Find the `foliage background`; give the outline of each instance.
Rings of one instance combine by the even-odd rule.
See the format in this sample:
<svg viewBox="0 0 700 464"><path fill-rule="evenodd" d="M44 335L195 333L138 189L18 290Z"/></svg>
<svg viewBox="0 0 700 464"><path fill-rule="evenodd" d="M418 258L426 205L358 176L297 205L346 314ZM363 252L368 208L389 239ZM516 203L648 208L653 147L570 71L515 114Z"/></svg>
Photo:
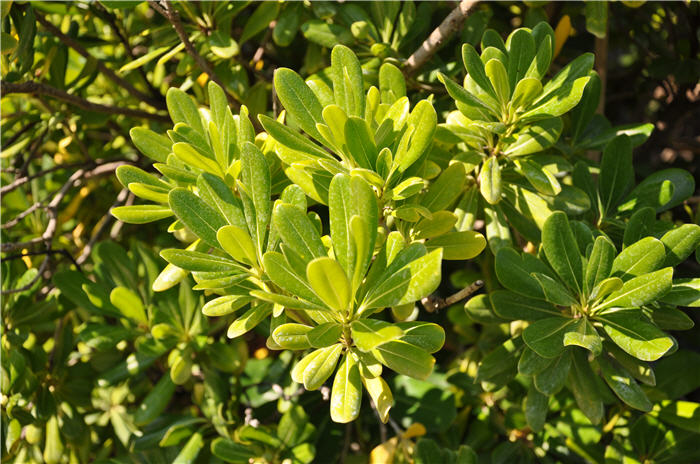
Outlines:
<svg viewBox="0 0 700 464"><path fill-rule="evenodd" d="M111 207L135 202L111 173L124 162L147 168L151 165L134 146L127 132L139 125L163 134L171 125L164 106L166 89L179 86L205 105L207 80L215 78L226 89L232 108L246 104L254 121L257 114L277 114L281 109L272 91L272 74L277 67L290 67L306 77L330 64L329 45L343 41L361 57L370 75L382 60L401 61L410 55L455 6L452 2L417 2L415 23L386 51L372 50L367 41L354 35L338 4L327 2L297 3L176 3L178 22L158 12L159 3L105 2L2 2L2 111L3 457L20 461L77 462L114 458L122 462L168 461L189 454L206 463L211 459L209 443L218 435L217 417L233 430L245 423L273 425L293 405L304 408L316 431L298 442L313 444L320 463L341 459L362 462L376 446L396 435L406 447L424 431L409 427L416 421L424 424L426 435L451 450L465 442L492 462L536 461L544 455L568 462L599 461L614 435L630 431L591 426L564 407L545 438L533 438L524 424L518 391L485 393L469 378L476 351L486 353L497 338L479 337L483 327L466 319L460 304L425 318L448 329L447 344L438 355L437 373L426 383L399 376L393 381L397 401L389 427L380 424L370 411L349 427L330 424L320 393L288 391L280 387L292 362L288 353L267 352L264 334L248 333L243 344L226 341L222 328L210 323L207 334L213 341L236 346L229 365L217 365L221 391L196 379L176 391L162 418L143 429L133 423L135 410L168 367L160 360L144 374L106 385L94 380L135 349L127 340L105 350L86 333L86 322L97 322L94 316L55 290L52 275L69 268L116 285L122 280L148 300L152 270L132 268L115 277L113 262L125 249L159 269L165 263L150 250L178 245L175 239L158 225L135 226L118 223L107 213ZM635 151L635 169L639 179L665 167L682 167L698 177L700 70L700 8L693 2L618 2L607 5L607 27L589 4L561 2L479 2L461 30L408 81L409 94L415 102L432 94L439 115L455 105L436 77L435 69L454 75L462 73L458 50L462 42L477 43L486 26L506 36L512 29L545 20L557 29L557 39L565 42L553 68L560 67L586 51L596 51L596 68L605 78L603 113L614 125L647 122L654 124L652 136ZM676 387L677 397L699 402L700 375L696 369L678 370L679 365L698 365L698 329L676 333L684 357L670 357L659 363L660 390ZM440 295L447 296L477 278L490 259L484 255L475 262L446 262ZM697 194L664 215L670 220L698 223ZM261 454L271 461L288 458L286 448L276 443L261 446ZM16 404L10 401L8 383L27 382L29 386ZM698 276L698 265L692 259L677 269L677 276ZM224 412L207 410L210 399L225 405ZM26 349L26 358L13 360L16 346ZM195 301L184 290L172 300ZM182 45L181 32L190 38L192 50ZM110 343L117 334L105 334L101 343ZM200 432L203 447L190 438ZM311 447L298 453L314 456ZM487 414L482 407L499 406ZM98 320L109 327L109 316Z"/></svg>

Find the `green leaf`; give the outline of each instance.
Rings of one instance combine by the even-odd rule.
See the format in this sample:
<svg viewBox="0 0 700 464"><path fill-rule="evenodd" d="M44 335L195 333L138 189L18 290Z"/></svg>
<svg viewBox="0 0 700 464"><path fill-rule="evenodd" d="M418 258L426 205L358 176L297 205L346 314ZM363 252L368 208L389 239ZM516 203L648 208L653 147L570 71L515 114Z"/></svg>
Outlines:
<svg viewBox="0 0 700 464"><path fill-rule="evenodd" d="M239 41L242 44L248 40L269 27L270 23L274 21L278 16L281 5L277 2L263 2L265 3L260 3L251 16L247 20Z"/></svg>
<svg viewBox="0 0 700 464"><path fill-rule="evenodd" d="M557 280L545 274L537 273L533 273L532 275L540 284L545 295L545 299L551 303L561 306L571 306L577 303L576 297L570 293L570 291L562 284Z"/></svg>
<svg viewBox="0 0 700 464"><path fill-rule="evenodd" d="M204 134L205 132L197 106L192 98L183 91L175 87L170 87L166 94L166 102L170 116L174 124L183 123L190 127L199 133Z"/></svg>
<svg viewBox="0 0 700 464"><path fill-rule="evenodd" d="M604 2L586 2L584 5L584 12L586 19L586 29L598 38L602 39L607 35L608 8L608 4Z"/></svg>
<svg viewBox="0 0 700 464"><path fill-rule="evenodd" d="M661 241L666 249L666 258L663 264L665 266L675 266L680 264L688 258L700 245L700 225L694 224L684 224L666 233L661 237Z"/></svg>
<svg viewBox="0 0 700 464"><path fill-rule="evenodd" d="M472 231L464 231L460 232L450 232L429 240L426 244L426 249L431 250L438 248L442 248L443 252L443 259L448 260L464 260L471 259L479 255L486 245L486 241L482 234Z"/></svg>
<svg viewBox="0 0 700 464"><path fill-rule="evenodd" d="M633 210L641 207L650 206L655 208L657 213L674 207L680 204L692 195L695 189L695 182L693 176L687 171L683 169L672 168L655 172L644 179L625 197L624 202L617 208L620 212Z"/></svg>
<svg viewBox="0 0 700 464"><path fill-rule="evenodd" d="M504 213L501 205L488 206L484 205L484 218L486 230L486 234L490 250L493 254L497 255L501 249L509 249L512 245L510 226Z"/></svg>
<svg viewBox="0 0 700 464"><path fill-rule="evenodd" d="M320 388L323 384L334 371L338 360L343 350L343 345L339 343L334 345L316 350L317 353L306 366L303 372L303 382L306 389L310 391Z"/></svg>
<svg viewBox="0 0 700 464"><path fill-rule="evenodd" d="M240 49L238 43L229 35L220 30L215 30L209 37L209 45L212 52L218 57L224 59L229 59L237 55Z"/></svg>
<svg viewBox="0 0 700 464"><path fill-rule="evenodd" d="M509 102L511 89L509 83L508 73L504 65L499 60L494 58L488 61L485 66L485 72L491 83L495 92L496 97L501 104L503 106Z"/></svg>
<svg viewBox="0 0 700 464"><path fill-rule="evenodd" d="M553 358L558 356L563 352L565 347L563 341L566 333L575 329L574 325L577 320L564 317L552 317L539 320L528 326L523 332L523 339L527 346L541 356L547 358Z"/></svg>
<svg viewBox="0 0 700 464"><path fill-rule="evenodd" d="M275 206L272 219L273 223L273 227L277 230L283 242L299 255L305 264L315 258L326 256L326 252L317 229L315 227L304 211L297 207L289 204L280 203Z"/></svg>
<svg viewBox="0 0 700 464"><path fill-rule="evenodd" d="M674 280L673 285L669 293L662 297L661 301L673 305L693 307L700 307L700 278L683 278Z"/></svg>
<svg viewBox="0 0 700 464"><path fill-rule="evenodd" d="M373 353L381 363L398 373L419 379L426 379L432 372L435 360L431 355L424 350L416 346L401 340L393 340L380 345L376 349Z"/></svg>
<svg viewBox="0 0 700 464"><path fill-rule="evenodd" d="M408 127L414 127L414 132L406 131L403 136L400 145L404 144L404 140L407 146L405 150L398 149L394 158L393 163L401 174L405 171L417 161L428 149L432 143L434 134L437 128L437 115L433 106L428 100L420 100L408 117L407 122Z"/></svg>
<svg viewBox="0 0 700 464"><path fill-rule="evenodd" d="M404 333L402 329L394 324L374 319L359 319L352 322L351 327L352 340L357 348L364 352L368 352L380 345L387 342L401 337Z"/></svg>
<svg viewBox="0 0 700 464"><path fill-rule="evenodd" d="M286 47L290 45L296 36L301 18L301 8L291 6L284 9L284 14L279 15L277 22L273 30L272 38L276 45L282 47Z"/></svg>
<svg viewBox="0 0 700 464"><path fill-rule="evenodd" d="M469 76L473 79L476 84L488 94L496 98L496 94L488 77L483 63L473 46L466 43L462 45L462 59Z"/></svg>
<svg viewBox="0 0 700 464"><path fill-rule="evenodd" d="M384 62L379 69L378 80L379 89L381 94L381 102L390 105L400 98L406 96L406 84L404 76L398 68L390 63Z"/></svg>
<svg viewBox="0 0 700 464"><path fill-rule="evenodd" d="M146 396L134 414L134 423L137 425L144 425L149 423L161 415L165 410L175 391L175 385L169 375L163 375Z"/></svg>
<svg viewBox="0 0 700 464"><path fill-rule="evenodd" d="M507 71L510 90L515 89L517 85L526 74L535 56L536 52L535 42L531 32L523 28L519 28L512 32L509 36L506 42L506 47L508 50L508 56Z"/></svg>
<svg viewBox="0 0 700 464"><path fill-rule="evenodd" d="M597 309L602 309L615 307L628 308L637 308L645 304L655 301L665 294L672 287L673 268L669 267L650 273L641 275L625 282L622 288L608 296Z"/></svg>
<svg viewBox="0 0 700 464"><path fill-rule="evenodd" d="M553 174L548 170L530 160L516 160L515 162L520 168L530 184L539 192L545 195L556 195L560 193L562 188L559 182Z"/></svg>
<svg viewBox="0 0 700 464"><path fill-rule="evenodd" d="M530 349L526 347L525 348L519 360L517 366L519 374L532 376L537 374L552 363L555 359L551 358L543 358Z"/></svg>
<svg viewBox="0 0 700 464"><path fill-rule="evenodd" d="M582 347L590 351L594 356L598 356L602 350L602 340L597 331L586 317L581 317L564 336L563 342L565 346L569 346L573 345Z"/></svg>
<svg viewBox="0 0 700 464"><path fill-rule="evenodd" d="M248 462L255 457L255 454L251 447L237 443L227 438L217 437L211 443L210 448L213 455L222 460L229 463L243 464Z"/></svg>
<svg viewBox="0 0 700 464"><path fill-rule="evenodd" d="M543 151L556 143L562 131L563 125L561 118L556 117L549 118L526 125L524 129L514 134L514 141L505 147L504 154L511 157L537 153Z"/></svg>
<svg viewBox="0 0 700 464"><path fill-rule="evenodd" d="M373 378L369 378L361 375L362 381L373 402L381 421L387 423L389 416L389 411L393 405L394 399L391 390L385 380L379 376Z"/></svg>
<svg viewBox="0 0 700 464"><path fill-rule="evenodd" d="M500 317L507 320L519 320L534 321L553 317L554 316L561 316L561 312L553 305L545 301L538 299L534 299L505 290L498 290L490 293L490 298L493 305L494 312Z"/></svg>
<svg viewBox="0 0 700 464"><path fill-rule="evenodd" d="M602 281L591 290L589 298L589 301L595 301L599 300L620 289L623 287L623 281L616 277L610 277Z"/></svg>
<svg viewBox="0 0 700 464"><path fill-rule="evenodd" d="M331 48L338 44L350 44L354 41L351 31L344 27L337 24L331 24L319 19L311 19L302 24L301 29L304 36L309 41L327 48Z"/></svg>
<svg viewBox="0 0 700 464"><path fill-rule="evenodd" d="M628 280L633 277L637 277L654 271L663 265L666 257L666 251L663 243L654 237L646 237L627 247L614 259L610 275L618 276L624 280Z"/></svg>
<svg viewBox="0 0 700 464"><path fill-rule="evenodd" d="M237 261L253 266L257 266L258 259L257 258L255 246L248 232L239 227L233 225L225 226L218 230L217 235L217 239L221 246L221 248Z"/></svg>
<svg viewBox="0 0 700 464"><path fill-rule="evenodd" d="M252 233L257 239L257 248L262 256L264 244L267 233L267 228L270 222L272 205L270 198L271 187L270 180L270 172L268 164L262 152L253 143L247 142L242 146L241 155L241 174L242 182L251 198L254 208L255 228L251 228L250 221L248 225Z"/></svg>
<svg viewBox="0 0 700 464"><path fill-rule="evenodd" d="M132 205L130 206L121 206L112 208L110 212L114 217L123 222L131 224L143 224L166 218L172 216L173 213L169 206L155 205Z"/></svg>
<svg viewBox="0 0 700 464"><path fill-rule="evenodd" d="M267 251L263 258L263 263L265 271L269 278L278 286L292 294L315 303L321 304L321 302L315 294L308 282L306 280L306 276L298 274L287 261L282 253Z"/></svg>
<svg viewBox="0 0 700 464"><path fill-rule="evenodd" d="M555 359L546 367L534 376L534 384L537 390L547 395L553 395L560 391L566 381L572 362L572 358L570 354L571 350L567 350Z"/></svg>
<svg viewBox="0 0 700 464"><path fill-rule="evenodd" d="M602 376L608 385L620 399L633 408L646 412L652 410L652 405L642 390L637 383L625 370L617 368L613 363L604 357L600 357L597 361L601 369Z"/></svg>
<svg viewBox="0 0 700 464"><path fill-rule="evenodd" d="M580 100L583 90L589 79L588 75L594 63L594 55L591 53L587 53L580 56L559 71L555 77L544 86L542 96L532 105L535 107L524 114L522 118L538 115L558 116L565 113L576 105Z"/></svg>
<svg viewBox="0 0 700 464"><path fill-rule="evenodd" d="M595 241L586 266L584 290L586 293L591 294L594 288L609 276L611 275L616 252L614 244L605 236L598 236Z"/></svg>
<svg viewBox="0 0 700 464"><path fill-rule="evenodd" d="M297 350L303 350L311 347L307 335L312 329L312 327L306 325L294 323L287 323L276 327L272 333L272 338L278 345L284 349Z"/></svg>
<svg viewBox="0 0 700 464"><path fill-rule="evenodd" d="M359 61L356 55L349 48L342 45L337 45L332 49L331 56L331 74L333 82L333 90L336 104L342 108L348 115L363 118L365 114L365 104L364 85L362 75L362 69Z"/></svg>
<svg viewBox="0 0 700 464"><path fill-rule="evenodd" d="M600 423L604 416L604 406L602 398L598 390L598 386L594 379L596 375L591 368L584 351L579 350L574 350L572 353L573 362L569 373L569 379L572 392L579 408L594 425Z"/></svg>
<svg viewBox="0 0 700 464"><path fill-rule="evenodd" d="M361 378L357 364L348 351L345 356L335 377L332 388L330 406L331 418L334 422L341 423L347 423L356 419L359 415L361 405L362 393L362 387Z"/></svg>
<svg viewBox="0 0 700 464"><path fill-rule="evenodd" d="M130 130L129 134L135 146L145 155L157 162L163 163L167 162L168 155L172 152L172 142L168 137L143 127L135 127Z"/></svg>
<svg viewBox="0 0 700 464"><path fill-rule="evenodd" d="M342 325L335 322L328 322L317 326L307 333L306 335L312 347L317 348L321 348L329 346L339 341L342 333Z"/></svg>
<svg viewBox="0 0 700 464"><path fill-rule="evenodd" d="M615 138L604 147L602 158L599 179L599 187L602 205L602 211L606 214L612 213L634 182L634 172L631 141L626 135L622 135Z"/></svg>
<svg viewBox="0 0 700 464"><path fill-rule="evenodd" d="M480 178L480 190L484 198L489 204L494 205L500 201L501 197L501 170L498 161L496 157L490 157L483 163Z"/></svg>
<svg viewBox="0 0 700 464"><path fill-rule="evenodd" d="M674 346L674 341L654 325L640 319L639 311L632 310L623 310L597 316L596 320L602 324L605 331L615 344L631 355L643 361L654 361L660 358Z"/></svg>
<svg viewBox="0 0 700 464"><path fill-rule="evenodd" d="M463 105L460 109L461 113L465 113L464 107L475 111L481 120L490 120L491 116L496 114L496 110L488 104L467 91L462 87L454 82L448 77L441 73L438 73L438 79L444 84L449 95L457 102L457 106Z"/></svg>
<svg viewBox="0 0 700 464"><path fill-rule="evenodd" d="M227 332L228 338L236 338L248 332L269 316L272 312L273 307L269 304L260 304L256 306L253 306L241 316L229 325Z"/></svg>
<svg viewBox="0 0 700 464"><path fill-rule="evenodd" d="M344 271L337 261L327 257L321 257L313 260L308 263L306 273L307 279L315 293L319 296L319 298L331 308L339 312L344 314L350 310L350 305L352 296L350 283Z"/></svg>
<svg viewBox="0 0 700 464"><path fill-rule="evenodd" d="M426 207L432 212L436 212L447 209L452 205L461 193L466 182L466 172L462 163L453 163L446 168L435 181L432 182L426 192L421 195L419 201L421 205Z"/></svg>
<svg viewBox="0 0 700 464"><path fill-rule="evenodd" d="M518 363L518 356L523 347L523 342L520 336L507 340L502 344L490 352L482 359L477 372L476 381L494 383L500 386L504 385L516 375L516 367Z"/></svg>
<svg viewBox="0 0 700 464"><path fill-rule="evenodd" d="M443 328L437 324L424 322L399 322L394 324L401 329L405 333L401 336L401 340L421 348L430 353L437 352L443 345L445 341L445 333Z"/></svg>
<svg viewBox="0 0 700 464"><path fill-rule="evenodd" d="M440 236L452 230L457 221L457 217L452 212L446 211L438 211L429 217L423 218L414 226L412 231L414 239L418 240L431 238Z"/></svg>
<svg viewBox="0 0 700 464"><path fill-rule="evenodd" d="M547 266L538 259L527 253L520 254L512 248L503 248L496 253L495 270L499 281L508 289L519 294L543 300L545 299L544 293L539 283L531 274L535 272L546 274L551 272Z"/></svg>
<svg viewBox="0 0 700 464"><path fill-rule="evenodd" d="M432 293L439 285L441 278L441 271L442 249L436 249L407 263L399 268L395 266L390 266L374 287L368 293L362 305L363 308L377 308L395 306L414 302ZM410 249L406 249L401 254L407 254Z"/></svg>
<svg viewBox="0 0 700 464"><path fill-rule="evenodd" d="M168 262L180 268L194 272L220 272L235 271L244 272L246 269L230 259L209 254L195 251L175 249L165 249L159 254Z"/></svg>
<svg viewBox="0 0 700 464"><path fill-rule="evenodd" d="M525 402L525 414L528 424L533 431L538 432L542 430L546 421L546 418L549 407L549 396L538 391L535 387L533 382L528 390Z"/></svg>
<svg viewBox="0 0 700 464"><path fill-rule="evenodd" d="M193 193L183 188L172 189L169 195L169 203L172 210L181 222L191 231L206 243L213 247L218 248L219 244L216 236L218 229L227 224L226 220L222 217L220 213L214 209Z"/></svg>
<svg viewBox="0 0 700 464"><path fill-rule="evenodd" d="M110 294L110 301L115 307L119 309L124 316L144 324L148 324L148 321L142 301L138 295L128 288L124 287L115 287Z"/></svg>
<svg viewBox="0 0 700 464"><path fill-rule="evenodd" d="M294 119L305 132L318 140L322 138L316 127L316 123L323 123L322 112L323 108L313 92L298 74L290 69L286 68L276 68L274 76L274 86L278 97L286 110Z"/></svg>
<svg viewBox="0 0 700 464"><path fill-rule="evenodd" d="M245 295L224 295L209 301L202 307L202 313L207 316L214 317L224 316L235 312L253 300L252 297Z"/></svg>
<svg viewBox="0 0 700 464"><path fill-rule="evenodd" d="M346 275L356 281L353 275L358 274L358 278L363 277L371 260L377 234L378 215L376 198L370 186L362 178L355 176L351 177L344 174L337 174L331 182L328 195L330 231L333 244L333 251L337 260L345 271ZM356 225L359 229L356 234L352 229L351 222L354 216L362 217L362 222ZM366 242L362 256L358 256L358 247L355 242L360 238Z"/></svg>
<svg viewBox="0 0 700 464"><path fill-rule="evenodd" d="M515 109L526 107L536 99L542 93L542 85L539 79L528 77L518 81L515 87L511 101L511 107Z"/></svg>
<svg viewBox="0 0 700 464"><path fill-rule="evenodd" d="M287 148L295 152L307 155L312 159L317 158L329 158L330 156L327 152L309 139L304 137L294 130L265 115L262 114L258 116L260 122L267 133L277 142Z"/></svg>
<svg viewBox="0 0 700 464"><path fill-rule="evenodd" d="M378 150L374 142L374 138L366 121L357 117L351 116L345 121L344 128L344 138L349 154L360 167L365 169L372 170L375 166L378 153Z"/></svg>
<svg viewBox="0 0 700 464"><path fill-rule="evenodd" d="M542 232L542 246L548 261L552 267L566 284L568 287L576 292L580 292L582 289L583 278L581 256L567 217L565 213L557 211L551 214L545 223Z"/></svg>

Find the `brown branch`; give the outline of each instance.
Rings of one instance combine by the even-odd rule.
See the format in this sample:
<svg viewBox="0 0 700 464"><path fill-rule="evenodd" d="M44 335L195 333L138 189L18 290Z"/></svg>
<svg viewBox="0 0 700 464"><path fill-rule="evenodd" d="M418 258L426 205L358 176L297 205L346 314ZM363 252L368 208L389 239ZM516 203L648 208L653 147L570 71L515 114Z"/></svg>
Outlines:
<svg viewBox="0 0 700 464"><path fill-rule="evenodd" d="M58 225L58 206L71 188L79 185L86 180L100 175L112 173L118 167L126 163L122 161L117 161L100 165L90 170L86 168L80 169L74 173L60 189L46 207L49 220L45 230L42 235L25 242L15 242L3 243L0 247L0 251L7 252L36 245L45 241L49 249Z"/></svg>
<svg viewBox="0 0 700 464"><path fill-rule="evenodd" d="M126 90L135 98L145 102L159 109L165 109L165 102L161 99L156 99L136 89L130 82L119 76L111 69L106 66L102 60L97 59L93 56L81 45L74 39L64 34L55 26L39 13L35 10L36 20L46 29L54 35L65 44L73 49L86 59L95 59L98 70L108 78L118 85Z"/></svg>
<svg viewBox="0 0 700 464"><path fill-rule="evenodd" d="M462 0L459 4L441 23L409 58L405 61L404 71L407 75L411 75L424 65L452 35L461 28L470 11L480 0Z"/></svg>
<svg viewBox="0 0 700 464"><path fill-rule="evenodd" d="M421 302L426 310L431 313L452 305L466 298L481 288L484 284L483 280L478 280L456 293L446 298L446 299L429 296L422 299Z"/></svg>
<svg viewBox="0 0 700 464"><path fill-rule="evenodd" d="M44 95L64 101L84 110L110 114L117 114L134 117L166 122L171 120L168 116L134 109L111 106L91 102L85 99L36 81L29 81L21 83L10 83L3 80L0 84L0 96L16 93L25 93L35 95Z"/></svg>
<svg viewBox="0 0 700 464"><path fill-rule="evenodd" d="M172 6L169 0L163 0L160 5L156 0L149 0L149 5L169 21L184 45L187 52L195 61L202 71L206 73L210 79L217 83L224 91L231 106L236 109L240 109L240 105L233 95L228 92L226 86L214 71L210 63L200 55L190 40L181 21L178 12Z"/></svg>

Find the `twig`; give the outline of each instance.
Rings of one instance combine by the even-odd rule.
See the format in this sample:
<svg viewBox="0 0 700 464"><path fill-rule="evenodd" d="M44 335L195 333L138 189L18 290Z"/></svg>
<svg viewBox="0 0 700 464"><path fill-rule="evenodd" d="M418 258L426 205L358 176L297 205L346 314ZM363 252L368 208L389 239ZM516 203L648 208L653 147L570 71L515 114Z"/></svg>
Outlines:
<svg viewBox="0 0 700 464"><path fill-rule="evenodd" d="M261 60L264 54L265 47L271 36L274 28L276 24L276 21L272 21L269 25L268 29L259 46L253 56L251 62L256 63Z"/></svg>
<svg viewBox="0 0 700 464"><path fill-rule="evenodd" d="M122 221L116 221L112 227L110 231L110 238L113 240L117 239L122 228L125 222ZM124 204L126 206L132 206L135 200L135 196L133 193L129 192L126 200Z"/></svg>
<svg viewBox="0 0 700 464"><path fill-rule="evenodd" d="M81 252L76 261L76 266L84 263L90 255L93 248L100 236L109 226L113 222L115 218L109 211L124 202L127 198L129 192L126 188L121 190L117 196L116 200L110 208L108 212L103 218L101 223Z"/></svg>
<svg viewBox="0 0 700 464"><path fill-rule="evenodd" d="M0 291L0 294L5 295L23 292L30 289L41 277L45 271L49 263L50 255L47 254L45 258L39 268L36 276L29 282L23 286L18 288Z"/></svg>
<svg viewBox="0 0 700 464"><path fill-rule="evenodd" d="M7 256L3 258L3 261L7 261L20 258L32 256L51 255L59 254L65 257L71 261L75 265L78 270L82 272L80 265L74 257L65 249L47 249L39 251L28 252L12 255Z"/></svg>
<svg viewBox="0 0 700 464"><path fill-rule="evenodd" d="M456 293L444 299L435 297L431 295L422 299L421 302L426 310L431 313L452 305L466 298L470 295L479 290L484 284L483 280L478 280Z"/></svg>
<svg viewBox="0 0 700 464"><path fill-rule="evenodd" d="M142 118L166 122L171 120L168 116L134 109L111 106L90 102L90 101L55 88L32 80L21 83L11 83L4 81L0 82L0 96L15 93L24 93L36 95L46 95L64 101L87 111L92 111L111 114L119 114L132 117Z"/></svg>
<svg viewBox="0 0 700 464"><path fill-rule="evenodd" d="M56 194L47 206L47 212L49 220L44 233L40 236L24 242L15 242L3 243L0 247L0 251L5 252L28 247L43 242L47 242L47 248L50 249L50 244L54 236L58 224L57 213L58 206L71 188L78 185L84 181L93 177L113 172L116 168L126 163L121 161L104 164L96 167L91 170L80 169L74 173Z"/></svg>
<svg viewBox="0 0 700 464"><path fill-rule="evenodd" d="M608 67L607 64L609 36L606 22L606 32L603 38L596 37L595 42L595 51L596 63L595 67L600 79L601 87L599 104L596 110L597 114L604 114L605 110Z"/></svg>
<svg viewBox="0 0 700 464"><path fill-rule="evenodd" d="M135 88L132 84L116 74L113 70L107 67L102 60L97 59L93 56L81 45L74 39L64 34L55 26L39 13L35 9L36 20L45 28L65 44L72 48L86 59L95 59L98 70L108 78L129 92L132 96L149 104L159 109L165 109L165 102L161 99L155 99Z"/></svg>
<svg viewBox="0 0 700 464"><path fill-rule="evenodd" d="M190 40L183 26L178 13L172 6L169 0L163 0L160 5L156 0L149 0L149 5L164 17L170 22L183 44L188 54L193 58L200 68L205 73L224 90L230 105L236 109L241 107L234 97L229 93L224 83L213 70L211 66L197 51Z"/></svg>
<svg viewBox="0 0 700 464"><path fill-rule="evenodd" d="M72 164L64 164L55 166L31 175L28 175L16 178L12 183L4 186L0 188L0 194L5 194L32 180L43 176L61 169L69 169L84 165L86 163L74 163ZM95 161L99 164L99 160Z"/></svg>
<svg viewBox="0 0 700 464"><path fill-rule="evenodd" d="M451 12L410 57L405 62L404 72L408 75L415 73L421 67L433 56L444 42L452 36L455 32L461 28L470 11L480 0L462 0L456 8Z"/></svg>

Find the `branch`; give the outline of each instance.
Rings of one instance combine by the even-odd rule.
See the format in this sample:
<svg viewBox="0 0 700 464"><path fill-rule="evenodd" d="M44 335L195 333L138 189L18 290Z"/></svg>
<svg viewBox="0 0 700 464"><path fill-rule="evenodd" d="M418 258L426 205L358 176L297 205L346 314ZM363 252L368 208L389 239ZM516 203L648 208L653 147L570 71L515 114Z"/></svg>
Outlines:
<svg viewBox="0 0 700 464"><path fill-rule="evenodd" d="M119 192L115 201L108 211L108 212L102 219L97 230L93 234L89 241L84 247L76 261L76 265L83 264L88 258L93 248L99 237L109 226L115 219L111 213L111 209L123 203L127 198L129 191L125 188Z"/></svg>
<svg viewBox="0 0 700 464"><path fill-rule="evenodd" d="M165 109L165 105L163 99L155 99L135 88L132 84L116 74L113 70L105 66L104 62L94 57L81 45L74 39L64 34L55 26L35 10L35 15L38 22L46 29L54 35L65 44L72 48L86 59L92 59L96 60L96 64L99 71L112 81L126 90L134 97L139 100L143 101L159 109Z"/></svg>
<svg viewBox="0 0 700 464"><path fill-rule="evenodd" d="M210 63L205 60L198 52L190 40L183 26L178 13L172 6L169 0L162 0L162 6L156 0L149 0L149 5L170 22L183 44L188 54L193 58L200 68L205 73L224 90L230 105L236 109L240 109L240 105L236 99L227 91L226 86L214 71Z"/></svg>
<svg viewBox="0 0 700 464"><path fill-rule="evenodd" d="M118 167L126 163L122 161L117 161L100 165L90 170L80 169L74 173L60 189L47 206L47 212L49 219L44 233L40 236L24 242L15 242L3 243L0 247L0 251L5 252L28 247L44 242L47 243L47 249L52 241L58 225L57 215L58 206L71 188L79 185L84 181L100 175L111 173Z"/></svg>
<svg viewBox="0 0 700 464"><path fill-rule="evenodd" d="M484 284L483 280L478 280L456 293L446 298L446 299L429 296L422 299L421 302L426 310L431 313L452 305L466 298L470 295L479 290Z"/></svg>
<svg viewBox="0 0 700 464"><path fill-rule="evenodd" d="M442 22L430 35L422 44L405 62L404 72L408 75L415 73L421 67L434 55L443 43L451 37L455 32L461 28L470 11L480 0L462 0L459 4Z"/></svg>
<svg viewBox="0 0 700 464"><path fill-rule="evenodd" d="M36 81L29 81L22 83L11 83L4 81L0 81L0 96L16 93L25 93L35 95L46 95L64 101L84 110L110 114L119 114L132 117L148 119L166 122L170 121L169 116L134 109L111 106L91 102L85 99Z"/></svg>
<svg viewBox="0 0 700 464"><path fill-rule="evenodd" d="M46 254L46 256L42 262L35 277L29 282L23 286L18 288L0 291L0 294L5 295L23 292L30 289L40 279L42 275L45 271L48 265L50 258L50 254Z"/></svg>

